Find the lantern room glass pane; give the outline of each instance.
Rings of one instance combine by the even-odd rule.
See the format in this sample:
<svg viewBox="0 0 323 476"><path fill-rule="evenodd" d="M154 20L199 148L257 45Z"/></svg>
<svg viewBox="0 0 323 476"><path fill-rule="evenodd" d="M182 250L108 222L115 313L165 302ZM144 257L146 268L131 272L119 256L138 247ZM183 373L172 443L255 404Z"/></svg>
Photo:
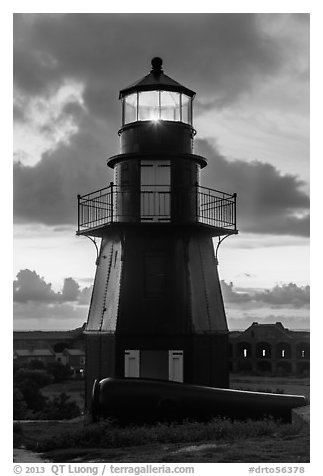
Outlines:
<svg viewBox="0 0 323 476"><path fill-rule="evenodd" d="M181 121L185 123L191 124L191 98L187 96L184 94L182 94L182 102Z"/></svg>
<svg viewBox="0 0 323 476"><path fill-rule="evenodd" d="M137 93L134 93L124 98L124 119L123 123L125 124L137 121Z"/></svg>
<svg viewBox="0 0 323 476"><path fill-rule="evenodd" d="M161 104L160 119L165 120L176 121L180 121L180 94L176 92L166 91L161 91Z"/></svg>
<svg viewBox="0 0 323 476"><path fill-rule="evenodd" d="M159 91L147 91L138 93L138 121L151 120L160 120L160 96Z"/></svg>

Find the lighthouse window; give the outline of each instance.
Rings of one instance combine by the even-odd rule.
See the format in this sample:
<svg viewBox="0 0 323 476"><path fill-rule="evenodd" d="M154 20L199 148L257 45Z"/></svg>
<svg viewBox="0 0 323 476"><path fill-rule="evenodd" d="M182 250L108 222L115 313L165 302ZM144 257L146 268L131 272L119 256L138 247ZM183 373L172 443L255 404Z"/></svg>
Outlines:
<svg viewBox="0 0 323 476"><path fill-rule="evenodd" d="M191 124L192 120L191 119L192 114L191 113L191 99L187 96L183 94L182 93L181 102L181 121L187 123Z"/></svg>
<svg viewBox="0 0 323 476"><path fill-rule="evenodd" d="M146 91L138 94L138 121L147 120L151 120L156 121L160 119L160 91Z"/></svg>
<svg viewBox="0 0 323 476"><path fill-rule="evenodd" d="M124 98L123 104L124 112L124 124L129 123L137 121L137 93L128 96Z"/></svg>
<svg viewBox="0 0 323 476"><path fill-rule="evenodd" d="M160 119L165 120L176 121L180 121L180 94L175 92L167 91L161 91L161 102Z"/></svg>

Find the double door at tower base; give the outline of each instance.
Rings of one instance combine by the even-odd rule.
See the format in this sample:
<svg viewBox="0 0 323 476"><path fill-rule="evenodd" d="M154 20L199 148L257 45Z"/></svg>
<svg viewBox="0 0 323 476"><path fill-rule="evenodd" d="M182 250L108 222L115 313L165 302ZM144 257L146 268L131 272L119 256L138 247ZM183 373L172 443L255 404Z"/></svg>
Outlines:
<svg viewBox="0 0 323 476"><path fill-rule="evenodd" d="M168 380L180 382L183 382L183 350L125 350L125 360L124 375L125 377L146 378L155 378L163 380Z"/></svg>

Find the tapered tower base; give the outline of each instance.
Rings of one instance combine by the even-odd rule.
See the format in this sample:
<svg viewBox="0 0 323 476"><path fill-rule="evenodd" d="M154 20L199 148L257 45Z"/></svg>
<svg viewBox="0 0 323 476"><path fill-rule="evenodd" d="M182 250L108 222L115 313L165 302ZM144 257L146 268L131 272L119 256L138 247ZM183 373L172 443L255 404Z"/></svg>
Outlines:
<svg viewBox="0 0 323 476"><path fill-rule="evenodd" d="M87 397L88 402L94 380L109 377L125 377L152 378L225 388L229 386L228 369L228 332L212 239L204 230L181 227L168 229L161 225L151 225L123 228L116 226L102 241L86 331L87 351L86 367Z"/></svg>

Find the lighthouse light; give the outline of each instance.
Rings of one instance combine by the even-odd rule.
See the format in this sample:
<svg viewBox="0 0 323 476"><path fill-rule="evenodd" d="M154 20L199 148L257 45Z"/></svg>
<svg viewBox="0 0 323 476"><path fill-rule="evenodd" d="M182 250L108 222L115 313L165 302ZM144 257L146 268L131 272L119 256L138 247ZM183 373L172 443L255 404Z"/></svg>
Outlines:
<svg viewBox="0 0 323 476"><path fill-rule="evenodd" d="M192 102L191 98L183 93L173 91L159 90L153 90L151 91L143 91L130 94L123 99L123 125L138 121L151 121L156 122L160 120L164 120L191 124L191 112Z"/></svg>

